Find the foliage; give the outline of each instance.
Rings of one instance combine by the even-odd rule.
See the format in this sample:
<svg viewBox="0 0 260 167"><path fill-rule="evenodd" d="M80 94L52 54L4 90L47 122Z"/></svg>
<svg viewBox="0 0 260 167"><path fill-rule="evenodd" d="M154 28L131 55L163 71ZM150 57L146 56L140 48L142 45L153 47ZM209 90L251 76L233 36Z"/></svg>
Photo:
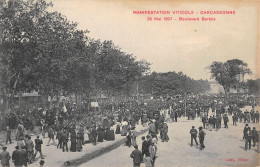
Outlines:
<svg viewBox="0 0 260 167"><path fill-rule="evenodd" d="M229 60L223 63L221 62L214 62L207 68L209 69L211 74L211 78L216 80L220 85L222 85L227 95L229 93L231 87L236 87L236 85L240 82L237 77L239 76L237 75L243 75L247 74L251 75L252 73L250 69L246 67L249 66L244 62L242 60L236 59L231 59L233 60Z"/></svg>
<svg viewBox="0 0 260 167"><path fill-rule="evenodd" d="M88 31L77 30L77 23L68 21L66 17L57 12L51 12L48 9L53 5L43 0L10 0L7 2L3 1L0 7L0 74L1 90L4 94L5 98L11 102L14 95L20 92L28 92L35 90L45 96L49 95L51 96L65 94L87 95L97 90L108 90L119 91L128 90L134 82L146 72L149 68L149 63L142 61L137 61L135 57L130 54L124 53L111 41L100 42L99 40L91 39L87 36Z"/></svg>
<svg viewBox="0 0 260 167"><path fill-rule="evenodd" d="M164 97L169 96L173 96L179 94L191 93L194 94L204 93L210 89L210 86L208 81L200 80L195 80L185 75L182 72L176 73L177 72L159 73L153 72L152 74L144 76L140 80L138 87L139 91L139 93L147 94L151 94L155 96L162 96Z"/></svg>
<svg viewBox="0 0 260 167"><path fill-rule="evenodd" d="M253 94L260 95L260 79L254 80L250 79L252 80L248 80L247 83L250 95L251 94Z"/></svg>

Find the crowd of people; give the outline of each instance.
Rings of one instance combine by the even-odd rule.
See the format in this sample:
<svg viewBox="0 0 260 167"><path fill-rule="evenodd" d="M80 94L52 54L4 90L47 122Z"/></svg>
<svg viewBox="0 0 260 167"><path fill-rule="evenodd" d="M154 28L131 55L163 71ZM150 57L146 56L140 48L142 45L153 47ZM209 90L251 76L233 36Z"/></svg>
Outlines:
<svg viewBox="0 0 260 167"><path fill-rule="evenodd" d="M175 97L170 99L145 100L140 102L132 101L111 104L111 103L104 104L99 108L93 108L89 110L83 107L78 108L75 103L63 102L59 107L47 108L32 108L26 113L20 114L12 112L6 116L6 124L8 125L6 129L6 144L12 143L11 135L12 129L16 129L15 139L18 145L12 155L12 159L15 164L29 164L33 162L38 152L43 160L44 157L40 146L43 144L39 134L33 143L29 132L38 127L40 127L42 137L45 138L47 133L48 141L47 146L53 145L65 152L78 152L82 151L84 145L90 143L96 146L99 142L115 140L115 135L126 136L126 140L125 145L129 147L134 146L135 150L138 150L138 146L136 142L137 135L136 126L140 121L143 126L149 126L149 135L141 137L143 141L142 146L141 157L137 164L136 155L138 151L133 152L131 156L134 160L134 164L138 165L138 163L144 162L149 165L154 166L156 157L157 148L156 144L160 138L161 142L169 142L167 122L177 122L178 118L185 115L190 121L200 116L203 126L199 128L198 133L194 126L190 131L191 137L191 146L193 146L193 139L198 144L196 137L199 136L200 150L205 149L204 141L206 133L203 129L216 130L220 129L222 120L224 123L224 128L228 128L229 116L232 115L233 125L236 126L237 122L254 123L259 123L259 113L255 110L255 106L259 105L258 99L253 96L234 96L226 97L221 95L215 96L204 95L190 96L186 97ZM254 126L253 131L249 128L245 128L244 132L245 146L245 150L251 149L251 138L255 144L258 140L259 136ZM252 111L241 111L242 106L252 106Z"/></svg>

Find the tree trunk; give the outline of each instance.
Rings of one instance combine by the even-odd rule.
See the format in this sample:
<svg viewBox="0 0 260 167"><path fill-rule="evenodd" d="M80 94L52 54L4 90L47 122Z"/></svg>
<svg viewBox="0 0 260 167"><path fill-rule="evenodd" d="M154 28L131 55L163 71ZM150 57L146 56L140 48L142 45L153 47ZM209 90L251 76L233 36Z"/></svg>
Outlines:
<svg viewBox="0 0 260 167"><path fill-rule="evenodd" d="M3 128L7 127L6 126L6 113L8 112L9 106L9 101L8 96L5 95L3 101L5 108L4 106L3 115Z"/></svg>
<svg viewBox="0 0 260 167"><path fill-rule="evenodd" d="M17 77L13 86L13 88L12 93L10 89L11 95L9 99L11 101L9 103L13 105L13 101L16 88L18 81L18 80L20 76L20 72Z"/></svg>

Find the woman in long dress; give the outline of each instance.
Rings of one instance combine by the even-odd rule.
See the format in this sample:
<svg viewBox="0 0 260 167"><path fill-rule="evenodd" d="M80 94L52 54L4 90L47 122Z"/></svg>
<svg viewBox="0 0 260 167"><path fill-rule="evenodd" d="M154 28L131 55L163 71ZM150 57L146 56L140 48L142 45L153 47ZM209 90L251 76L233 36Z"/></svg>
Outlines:
<svg viewBox="0 0 260 167"><path fill-rule="evenodd" d="M126 136L128 129L128 123L125 121L123 121L122 124L121 136Z"/></svg>
<svg viewBox="0 0 260 167"><path fill-rule="evenodd" d="M109 136L110 140L113 140L111 141L115 140L115 134L114 129L115 128L111 127L109 132Z"/></svg>
<svg viewBox="0 0 260 167"><path fill-rule="evenodd" d="M80 133L78 132L76 136L76 149L79 153L82 149L82 138Z"/></svg>
<svg viewBox="0 0 260 167"><path fill-rule="evenodd" d="M71 134L71 144L70 151L72 152L76 152L76 133L74 129L73 132Z"/></svg>
<svg viewBox="0 0 260 167"><path fill-rule="evenodd" d="M126 136L126 140L125 145L129 147L131 147L131 130Z"/></svg>
<svg viewBox="0 0 260 167"><path fill-rule="evenodd" d="M116 127L116 131L115 134L120 134L120 124L118 123Z"/></svg>
<svg viewBox="0 0 260 167"><path fill-rule="evenodd" d="M97 129L98 138L98 142L103 142L104 138L104 130L99 124L99 127Z"/></svg>

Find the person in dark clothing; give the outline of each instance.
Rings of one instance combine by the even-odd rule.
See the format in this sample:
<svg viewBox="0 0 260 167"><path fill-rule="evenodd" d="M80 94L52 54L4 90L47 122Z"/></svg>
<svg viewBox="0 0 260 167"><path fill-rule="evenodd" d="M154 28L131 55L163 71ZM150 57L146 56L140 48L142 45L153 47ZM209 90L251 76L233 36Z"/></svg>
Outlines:
<svg viewBox="0 0 260 167"><path fill-rule="evenodd" d="M127 144L125 145L131 147L131 132L129 132L126 137L126 139L127 139L125 143Z"/></svg>
<svg viewBox="0 0 260 167"><path fill-rule="evenodd" d="M85 143L84 140L85 142L84 135L84 128L82 123L81 122L79 130L80 138L82 145L86 144Z"/></svg>
<svg viewBox="0 0 260 167"><path fill-rule="evenodd" d="M115 140L115 132L113 128L111 127L109 131L109 136L111 137L109 137L111 141Z"/></svg>
<svg viewBox="0 0 260 167"><path fill-rule="evenodd" d="M19 146L16 146L15 149L17 149L13 151L12 156L12 160L15 166L23 166L20 164L19 157Z"/></svg>
<svg viewBox="0 0 260 167"><path fill-rule="evenodd" d="M228 124L229 120L226 114L223 118L225 127L223 128L228 128L227 122Z"/></svg>
<svg viewBox="0 0 260 167"><path fill-rule="evenodd" d="M149 143L148 143L146 139L145 141L145 136L143 136L142 139L143 143L142 141L142 159L145 154L146 157L149 156Z"/></svg>
<svg viewBox="0 0 260 167"><path fill-rule="evenodd" d="M148 145L148 149L149 147L150 146L152 142L152 138L148 135L147 134L146 138Z"/></svg>
<svg viewBox="0 0 260 167"><path fill-rule="evenodd" d="M97 132L96 127L95 125L92 129L92 132L91 130L93 144L96 145L97 143L97 138L96 140L97 136Z"/></svg>
<svg viewBox="0 0 260 167"><path fill-rule="evenodd" d="M214 128L216 128L216 125L217 121L215 115L213 115L212 120L213 129Z"/></svg>
<svg viewBox="0 0 260 167"><path fill-rule="evenodd" d="M253 143L253 147L255 147L256 143L258 140L259 136L258 132L257 132L255 127L253 127L252 133L253 137L252 135Z"/></svg>
<svg viewBox="0 0 260 167"><path fill-rule="evenodd" d="M75 130L73 130L70 137L71 143L70 151L72 152L76 152L76 134Z"/></svg>
<svg viewBox="0 0 260 167"><path fill-rule="evenodd" d="M68 151L68 143L67 145L68 139L68 134L66 130L64 128L64 130L61 137L62 141L63 149L63 153L65 150L65 146L66 148L67 153Z"/></svg>
<svg viewBox="0 0 260 167"><path fill-rule="evenodd" d="M50 141L53 140L53 145L56 146L56 144L54 138L54 131L51 125L48 130L48 136L49 140L47 146L50 146Z"/></svg>
<svg viewBox="0 0 260 167"><path fill-rule="evenodd" d="M42 139L39 139L39 135L37 135L37 138L35 140L35 153L33 157L33 160L35 160L35 158L38 152L40 153L41 159L45 159L43 157L41 146L43 143Z"/></svg>
<svg viewBox="0 0 260 167"><path fill-rule="evenodd" d="M248 124L245 124L245 126L243 132L243 141L245 139L246 135L247 131L248 133L249 128Z"/></svg>
<svg viewBox="0 0 260 167"><path fill-rule="evenodd" d="M82 136L80 132L78 132L76 136L76 149L79 153L82 149Z"/></svg>
<svg viewBox="0 0 260 167"><path fill-rule="evenodd" d="M198 131L197 133L197 129L196 131L195 126L192 126L192 129L190 130L191 138L191 148L193 145L193 140L195 140L196 144L197 146L198 144L198 143L196 139Z"/></svg>
<svg viewBox="0 0 260 167"><path fill-rule="evenodd" d="M235 126L237 126L237 123L236 125L237 121L237 117L238 118L236 114L235 113L232 117L234 127Z"/></svg>
<svg viewBox="0 0 260 167"><path fill-rule="evenodd" d="M205 148L204 141L206 133L202 130L202 127L199 127L199 136L200 146L200 150L203 150Z"/></svg>
<svg viewBox="0 0 260 167"><path fill-rule="evenodd" d="M210 126L210 131L212 131L213 123L213 119L211 115L210 118L208 120L209 128Z"/></svg>
<svg viewBox="0 0 260 167"><path fill-rule="evenodd" d="M28 162L28 158L27 153L25 149L26 149L26 146L22 146L22 150L19 150L19 162L20 160L19 164L20 162L22 167L23 166L27 167Z"/></svg>
<svg viewBox="0 0 260 167"><path fill-rule="evenodd" d="M175 122L177 122L178 115L176 111L175 112Z"/></svg>
<svg viewBox="0 0 260 167"><path fill-rule="evenodd" d="M117 124L115 134L120 134L121 133L120 128L120 124Z"/></svg>
<svg viewBox="0 0 260 167"><path fill-rule="evenodd" d="M202 119L203 127L205 130L205 127L207 119L205 115L204 115Z"/></svg>
<svg viewBox="0 0 260 167"><path fill-rule="evenodd" d="M104 138L104 136L105 132L103 127L99 126L97 130L98 140L98 142L103 142Z"/></svg>
<svg viewBox="0 0 260 167"><path fill-rule="evenodd" d="M31 141L31 136L28 136L26 137L27 139L25 142L26 149L28 157L29 163L30 165L32 163L34 152L34 144L32 140Z"/></svg>
<svg viewBox="0 0 260 167"><path fill-rule="evenodd" d="M57 131L56 140L57 138L58 142L57 148L60 148L61 150L62 146L62 130L58 130L60 131Z"/></svg>
<svg viewBox="0 0 260 167"><path fill-rule="evenodd" d="M245 150L246 152L248 148L250 151L251 147L251 141L253 137L252 131L251 130L249 126L248 132L245 134L246 143L245 141Z"/></svg>
<svg viewBox="0 0 260 167"><path fill-rule="evenodd" d="M220 128L221 128L221 124L222 118L220 114L217 118L218 119L219 127Z"/></svg>
<svg viewBox="0 0 260 167"><path fill-rule="evenodd" d="M135 150L133 151L132 152L130 155L131 158L133 158L133 166L136 167L140 167L140 165L142 161L142 153L139 149L138 151L138 145L136 145L134 146Z"/></svg>

